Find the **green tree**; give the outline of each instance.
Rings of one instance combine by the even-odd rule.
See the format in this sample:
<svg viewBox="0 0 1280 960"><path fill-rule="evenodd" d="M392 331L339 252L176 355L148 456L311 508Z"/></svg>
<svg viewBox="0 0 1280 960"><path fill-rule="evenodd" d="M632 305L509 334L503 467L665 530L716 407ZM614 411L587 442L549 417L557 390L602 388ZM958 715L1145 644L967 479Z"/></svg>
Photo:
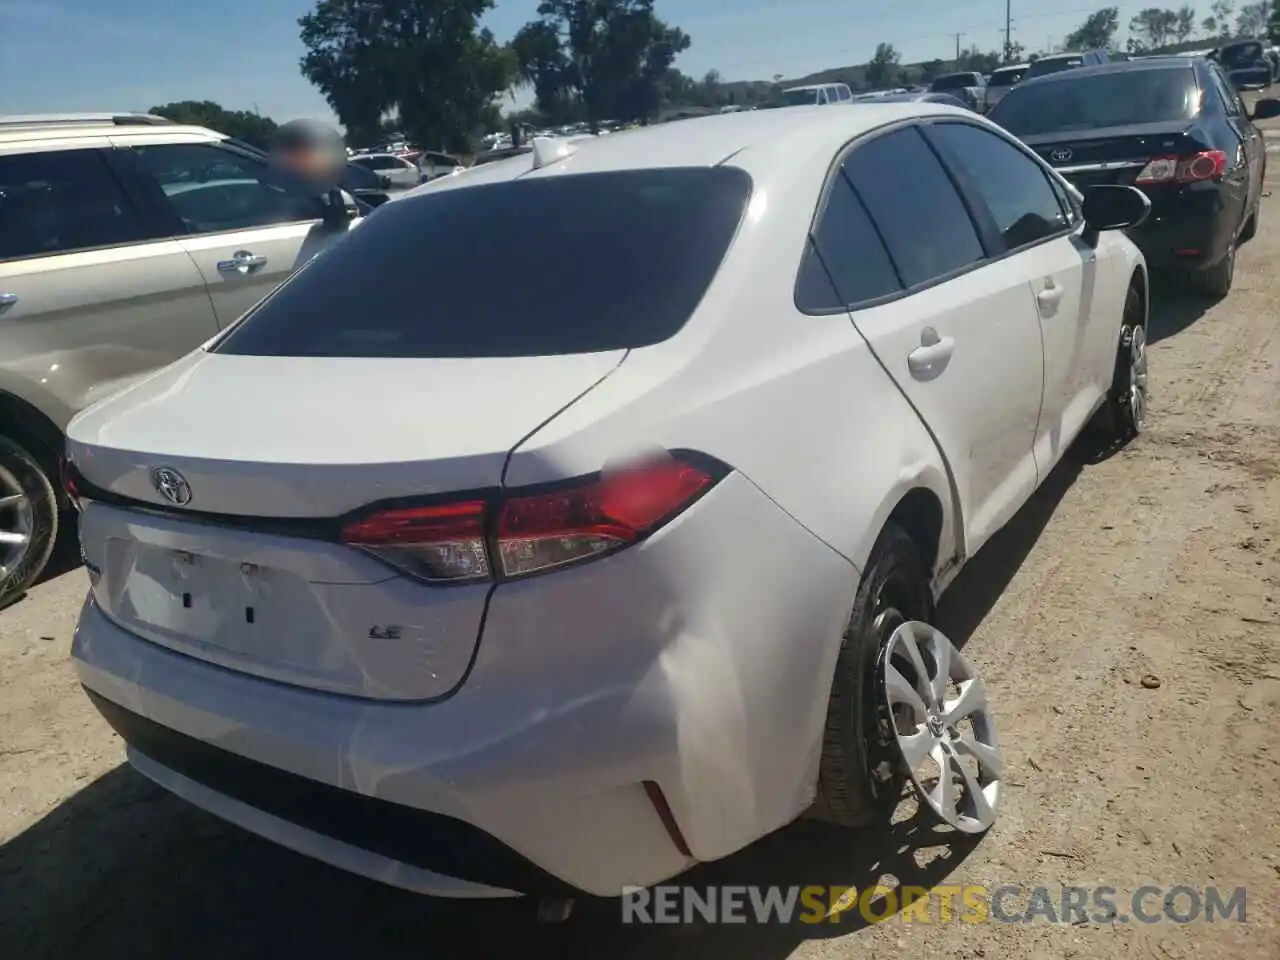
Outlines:
<svg viewBox="0 0 1280 960"><path fill-rule="evenodd" d="M1167 45L1177 26L1177 14L1170 10L1151 7L1143 10L1130 19L1129 30L1142 44L1144 49L1152 50Z"/></svg>
<svg viewBox="0 0 1280 960"><path fill-rule="evenodd" d="M575 99L582 114L594 130L602 119L646 120L656 115L670 89L669 71L678 55L690 46L690 38L680 29L668 26L655 15L653 0L542 0L537 9L539 18L522 29L512 45L523 81L533 86L540 108L550 114L567 108L567 102Z"/></svg>
<svg viewBox="0 0 1280 960"><path fill-rule="evenodd" d="M977 47L973 47L963 52L960 59L956 63L956 70L961 71L971 71L986 74L992 71L1001 64L1001 55L996 52L981 52Z"/></svg>
<svg viewBox="0 0 1280 960"><path fill-rule="evenodd" d="M1201 23L1202 29L1211 37L1216 37L1226 34L1229 28L1229 19L1234 7L1232 0L1216 0L1210 6L1211 13Z"/></svg>
<svg viewBox="0 0 1280 960"><path fill-rule="evenodd" d="M927 84L945 72L945 63L941 59L935 58L921 64L921 82Z"/></svg>
<svg viewBox="0 0 1280 960"><path fill-rule="evenodd" d="M1088 16L1080 26L1065 37L1064 46L1066 50L1084 50L1106 48L1110 46L1119 26L1118 19L1119 12L1117 6L1102 7Z"/></svg>
<svg viewBox="0 0 1280 960"><path fill-rule="evenodd" d="M307 51L301 61L302 74L320 90L350 133L359 140L379 128L383 116L395 112L406 136L421 145L465 152L473 136L497 123L499 97L515 80L515 58L477 23L494 5L493 0L317 0L314 10L300 18L301 38Z"/></svg>
<svg viewBox="0 0 1280 960"><path fill-rule="evenodd" d="M899 72L900 55L891 43L879 42L876 47L873 56L866 66L865 73L868 84L871 89L881 89L895 87Z"/></svg>
<svg viewBox="0 0 1280 960"><path fill-rule="evenodd" d="M1266 30L1268 39L1272 44L1280 44L1280 0L1275 0L1271 8L1268 18Z"/></svg>
<svg viewBox="0 0 1280 960"><path fill-rule="evenodd" d="M179 101L153 107L149 112L179 123L205 127L248 143L261 149L265 149L270 135L277 125L273 120L248 111L238 110L226 110L219 103L208 101Z"/></svg>
<svg viewBox="0 0 1280 960"><path fill-rule="evenodd" d="M1241 8L1236 21L1236 32L1239 36L1250 37L1256 37L1261 35L1267 23L1271 5L1269 2L1256 2L1245 5Z"/></svg>
<svg viewBox="0 0 1280 960"><path fill-rule="evenodd" d="M1174 28L1174 34L1179 43L1184 43L1191 38L1196 28L1196 12L1194 8L1188 5L1184 5L1176 11L1176 20Z"/></svg>

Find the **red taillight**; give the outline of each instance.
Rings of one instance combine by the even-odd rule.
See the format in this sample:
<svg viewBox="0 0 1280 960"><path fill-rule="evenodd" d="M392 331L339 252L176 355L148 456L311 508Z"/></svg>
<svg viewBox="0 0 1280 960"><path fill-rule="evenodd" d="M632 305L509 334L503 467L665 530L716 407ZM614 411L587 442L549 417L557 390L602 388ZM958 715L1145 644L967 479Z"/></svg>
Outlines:
<svg viewBox="0 0 1280 960"><path fill-rule="evenodd" d="M455 503L391 509L378 512L348 524L342 529L341 538L345 543L362 548L424 580L450 582L466 582L489 579L490 569L485 542L485 504L482 500Z"/></svg>
<svg viewBox="0 0 1280 960"><path fill-rule="evenodd" d="M716 482L718 474L675 457L538 491L515 491L493 500L493 528L490 532L485 500L379 511L343 527L342 541L366 550L424 580L457 583L490 579L494 573L510 579L559 568L613 552L641 540L680 513Z"/></svg>
<svg viewBox="0 0 1280 960"><path fill-rule="evenodd" d="M508 497L502 505L496 534L502 573L512 578L554 568L615 550L639 540L686 506L714 482L713 476L680 460L669 460L605 476L591 483L540 494Z"/></svg>
<svg viewBox="0 0 1280 960"><path fill-rule="evenodd" d="M73 465L67 457L59 457L59 466L60 482L70 504L78 509L80 494L76 481L76 471Z"/></svg>
<svg viewBox="0 0 1280 960"><path fill-rule="evenodd" d="M1135 179L1136 185L1166 183L1186 183L1212 179L1222 175L1226 169L1227 157L1224 151L1212 150L1189 155L1174 155L1152 158Z"/></svg>

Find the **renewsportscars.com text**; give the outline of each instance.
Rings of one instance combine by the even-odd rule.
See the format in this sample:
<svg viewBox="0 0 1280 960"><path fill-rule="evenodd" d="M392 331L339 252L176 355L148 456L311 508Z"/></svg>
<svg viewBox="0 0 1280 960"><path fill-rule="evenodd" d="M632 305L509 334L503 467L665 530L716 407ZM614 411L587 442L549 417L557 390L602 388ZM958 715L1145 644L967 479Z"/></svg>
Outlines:
<svg viewBox="0 0 1280 960"><path fill-rule="evenodd" d="M745 924L836 923L856 917L869 924L893 920L905 923L966 923L1141 924L1210 922L1246 922L1246 892L1244 888L1145 885L1125 894L1111 886L1080 887L945 885L933 887L874 887L862 889L821 885L783 887L727 886L697 888L669 885L650 888L626 888L621 899L622 922L643 924L718 923Z"/></svg>

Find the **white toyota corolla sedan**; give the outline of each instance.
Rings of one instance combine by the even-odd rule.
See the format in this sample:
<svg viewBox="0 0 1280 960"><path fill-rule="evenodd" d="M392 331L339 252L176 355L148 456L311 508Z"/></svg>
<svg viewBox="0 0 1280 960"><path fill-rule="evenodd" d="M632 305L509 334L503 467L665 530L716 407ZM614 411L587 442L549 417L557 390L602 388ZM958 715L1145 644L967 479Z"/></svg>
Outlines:
<svg viewBox="0 0 1280 960"><path fill-rule="evenodd" d="M73 642L78 676L145 776L227 820L333 864L413 890L453 896L616 894L732 853L816 806L839 824L869 823L926 757L939 763L928 806L962 830L984 830L998 801L1000 762L980 678L942 635L927 628L935 600L965 562L1027 499L1089 422L1115 444L1142 428L1146 394L1147 269L1122 230L1146 216L1146 199L1129 187L1098 187L1082 198L1019 142L968 111L916 103L733 113L570 143L537 140L533 152L442 180L380 210L199 351L79 415L69 427L66 482L78 505L90 589Z"/></svg>

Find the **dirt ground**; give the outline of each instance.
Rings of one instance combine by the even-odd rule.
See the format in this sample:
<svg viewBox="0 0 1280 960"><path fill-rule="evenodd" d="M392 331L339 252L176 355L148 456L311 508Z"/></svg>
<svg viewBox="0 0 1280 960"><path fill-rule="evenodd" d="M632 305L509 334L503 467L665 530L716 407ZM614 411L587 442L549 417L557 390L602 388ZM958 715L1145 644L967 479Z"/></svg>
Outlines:
<svg viewBox="0 0 1280 960"><path fill-rule="evenodd" d="M837 884L862 888L889 874L904 884L1081 885L1247 888L1247 923L1057 924L858 922L756 926L623 926L616 903L585 903L569 925L536 925L526 902L464 904L423 899L343 874L231 828L165 794L122 765L123 748L80 693L68 662L68 646L86 577L70 564L0 616L0 953L15 958L251 957L329 955L345 949L371 956L489 956L530 948L568 956L772 960L790 957L1204 958L1275 960L1280 953L1280 589L1280 201L1265 200L1260 233L1242 252L1232 296L1212 308L1158 293L1152 321L1153 396L1150 431L1133 445L1101 463L1077 454L1059 467L1030 504L966 569L943 605L944 627L985 673L1010 768L1000 821L977 845L950 846L910 820L889 832L848 833L805 821L686 878L691 884Z"/></svg>

